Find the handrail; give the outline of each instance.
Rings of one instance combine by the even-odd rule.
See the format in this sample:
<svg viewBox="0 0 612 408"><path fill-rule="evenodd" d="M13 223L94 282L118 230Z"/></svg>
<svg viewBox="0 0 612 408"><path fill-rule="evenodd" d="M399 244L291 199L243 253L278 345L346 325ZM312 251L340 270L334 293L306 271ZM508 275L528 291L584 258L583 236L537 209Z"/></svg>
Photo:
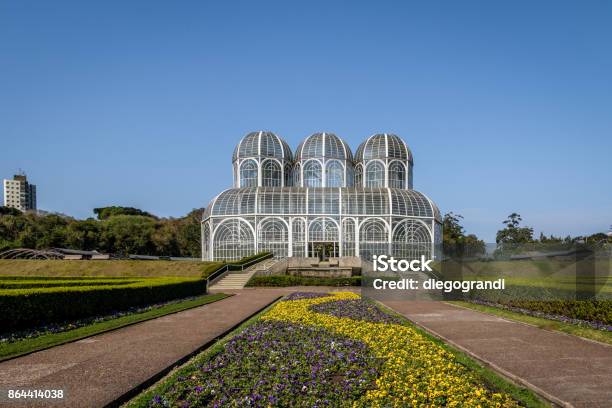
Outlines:
<svg viewBox="0 0 612 408"><path fill-rule="evenodd" d="M239 267L241 271L244 271L245 267L249 267L259 262L273 257L273 253L267 253L261 256L242 264L226 264L221 267L217 270L213 272L205 279L206 283L206 292L208 292L208 288L212 282L213 283L220 278L232 268L232 270L237 270Z"/></svg>

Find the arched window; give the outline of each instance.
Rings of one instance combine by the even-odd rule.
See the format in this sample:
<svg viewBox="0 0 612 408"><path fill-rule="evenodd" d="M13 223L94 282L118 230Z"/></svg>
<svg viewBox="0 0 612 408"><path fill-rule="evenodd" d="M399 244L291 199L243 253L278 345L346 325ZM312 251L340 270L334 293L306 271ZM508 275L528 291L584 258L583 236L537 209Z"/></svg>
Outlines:
<svg viewBox="0 0 612 408"><path fill-rule="evenodd" d="M331 219L323 218L319 218L313 221L312 221L309 227L309 241L322 242L337 242L339 239L338 229L335 223Z"/></svg>
<svg viewBox="0 0 612 408"><path fill-rule="evenodd" d="M235 260L255 254L254 239L252 231L247 223L238 219L229 219L216 227L213 244L213 260Z"/></svg>
<svg viewBox="0 0 612 408"><path fill-rule="evenodd" d="M258 174L257 163L253 160L247 160L242 163L240 169L240 187L257 187L258 183Z"/></svg>
<svg viewBox="0 0 612 408"><path fill-rule="evenodd" d="M304 187L321 187L322 183L322 168L320 163L316 160L312 160L307 162L304 166Z"/></svg>
<svg viewBox="0 0 612 408"><path fill-rule="evenodd" d="M285 177L284 181L284 185L287 186L291 186L292 184L292 175L291 168L289 164L288 163L285 167L284 172L284 177Z"/></svg>
<svg viewBox="0 0 612 408"><path fill-rule="evenodd" d="M381 162L375 161L367 165L366 172L366 178L365 187L384 187L384 166Z"/></svg>
<svg viewBox="0 0 612 408"><path fill-rule="evenodd" d="M305 244L306 240L305 233L305 221L299 218L295 218L292 223L292 242L293 248L292 257L305 257Z"/></svg>
<svg viewBox="0 0 612 408"><path fill-rule="evenodd" d="M389 188L405 188L405 181L406 179L405 168L403 164L397 161L393 161L389 166Z"/></svg>
<svg viewBox="0 0 612 408"><path fill-rule="evenodd" d="M418 259L422 254L427 258L431 258L431 248L432 242L431 235L428 228L421 222L413 220L403 220L395 228L393 234L393 249L392 253L395 257L407 259Z"/></svg>
<svg viewBox="0 0 612 408"><path fill-rule="evenodd" d="M258 233L258 239L259 247L258 252L270 252L277 256L283 257L288 255L288 234L286 224L281 219L275 218L270 219L266 219L259 224Z"/></svg>
<svg viewBox="0 0 612 408"><path fill-rule="evenodd" d="M297 187L301 187L301 167L299 163L297 163L294 168L293 173L294 184L293 185Z"/></svg>
<svg viewBox="0 0 612 408"><path fill-rule="evenodd" d="M342 246L343 252L343 256L355 256L355 243L356 239L355 230L355 224L354 220L350 219L345 219L342 223L343 230L342 235L343 244Z"/></svg>
<svg viewBox="0 0 612 408"><path fill-rule="evenodd" d="M371 259L373 255L389 254L388 229L386 223L380 219L375 218L371 218L366 220L361 224L359 238L360 236L360 256L364 259Z"/></svg>
<svg viewBox="0 0 612 408"><path fill-rule="evenodd" d="M363 187L363 166L360 164L358 164L355 169L355 187Z"/></svg>
<svg viewBox="0 0 612 408"><path fill-rule="evenodd" d="M333 160L328 162L326 170L326 187L344 187L344 167L338 160Z"/></svg>
<svg viewBox="0 0 612 408"><path fill-rule="evenodd" d="M263 169L262 184L264 186L276 187L280 187L282 182L282 177L281 168L279 164L275 161L271 160L266 160L263 165Z"/></svg>

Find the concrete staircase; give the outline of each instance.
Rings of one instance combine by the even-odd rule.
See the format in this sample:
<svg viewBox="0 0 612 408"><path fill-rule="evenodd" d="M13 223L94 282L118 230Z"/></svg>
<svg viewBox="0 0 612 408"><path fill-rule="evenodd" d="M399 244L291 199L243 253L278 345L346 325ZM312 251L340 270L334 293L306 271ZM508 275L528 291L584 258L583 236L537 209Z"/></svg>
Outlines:
<svg viewBox="0 0 612 408"><path fill-rule="evenodd" d="M243 271L233 271L229 272L222 278L209 287L209 290L216 291L243 289L248 282L257 272L264 271L268 269L280 260L279 258L270 258L249 267Z"/></svg>

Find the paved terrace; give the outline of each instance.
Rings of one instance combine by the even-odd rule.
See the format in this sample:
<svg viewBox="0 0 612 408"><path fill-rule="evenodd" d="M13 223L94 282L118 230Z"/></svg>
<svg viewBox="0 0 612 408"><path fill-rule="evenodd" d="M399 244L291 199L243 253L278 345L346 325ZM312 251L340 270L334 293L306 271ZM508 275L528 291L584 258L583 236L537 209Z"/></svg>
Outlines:
<svg viewBox="0 0 612 408"><path fill-rule="evenodd" d="M66 399L52 406L81 407L100 407L108 404L195 351L271 303L280 295L277 291L246 291L213 303L154 319L71 343L66 344L0 363L0 390L20 388L37 389L64 389ZM50 405L50 400L32 404L39 407ZM12 406L28 406L23 401ZM0 406L7 406L7 401L0 400Z"/></svg>

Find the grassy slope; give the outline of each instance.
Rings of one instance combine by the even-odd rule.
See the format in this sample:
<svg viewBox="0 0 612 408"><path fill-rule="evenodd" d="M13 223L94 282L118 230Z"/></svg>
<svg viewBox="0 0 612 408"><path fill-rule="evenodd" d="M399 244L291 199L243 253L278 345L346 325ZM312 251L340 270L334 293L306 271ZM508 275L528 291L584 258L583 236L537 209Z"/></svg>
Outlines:
<svg viewBox="0 0 612 408"><path fill-rule="evenodd" d="M13 276L17 275L32 276L88 276L155 277L166 276L195 277L200 277L209 265L220 263L192 261L153 261L131 260L6 260L0 260L0 275Z"/></svg>
<svg viewBox="0 0 612 408"><path fill-rule="evenodd" d="M401 315L381 304L377 303L384 311L398 317L434 343L442 347L456 356L457 361L476 373L488 387L509 394L515 399L521 402L523 406L537 408L550 406L530 390L512 383L506 380L492 370L482 366L470 357L446 344L418 327ZM127 403L122 407L135 408L146 408L150 400L156 395L161 395L172 386L178 377L188 375L195 365L204 363L222 351L225 343L249 326L257 322L264 313L276 304L275 302L233 331L213 346L199 354L184 365L174 370L165 377Z"/></svg>
<svg viewBox="0 0 612 408"><path fill-rule="evenodd" d="M4 344L0 343L0 361L5 360L58 345L82 339L97 334L116 329L140 322L210 303L226 298L226 294L214 294L203 296L193 299L164 306L141 313L137 313L98 323L96 323L65 332L44 335L31 339L25 339L17 342Z"/></svg>
<svg viewBox="0 0 612 408"><path fill-rule="evenodd" d="M480 305L467 302L457 301L449 303L509 319L533 325L543 329L557 331L597 341L605 343L612 344L612 332L597 330L552 320L526 315L489 306Z"/></svg>

